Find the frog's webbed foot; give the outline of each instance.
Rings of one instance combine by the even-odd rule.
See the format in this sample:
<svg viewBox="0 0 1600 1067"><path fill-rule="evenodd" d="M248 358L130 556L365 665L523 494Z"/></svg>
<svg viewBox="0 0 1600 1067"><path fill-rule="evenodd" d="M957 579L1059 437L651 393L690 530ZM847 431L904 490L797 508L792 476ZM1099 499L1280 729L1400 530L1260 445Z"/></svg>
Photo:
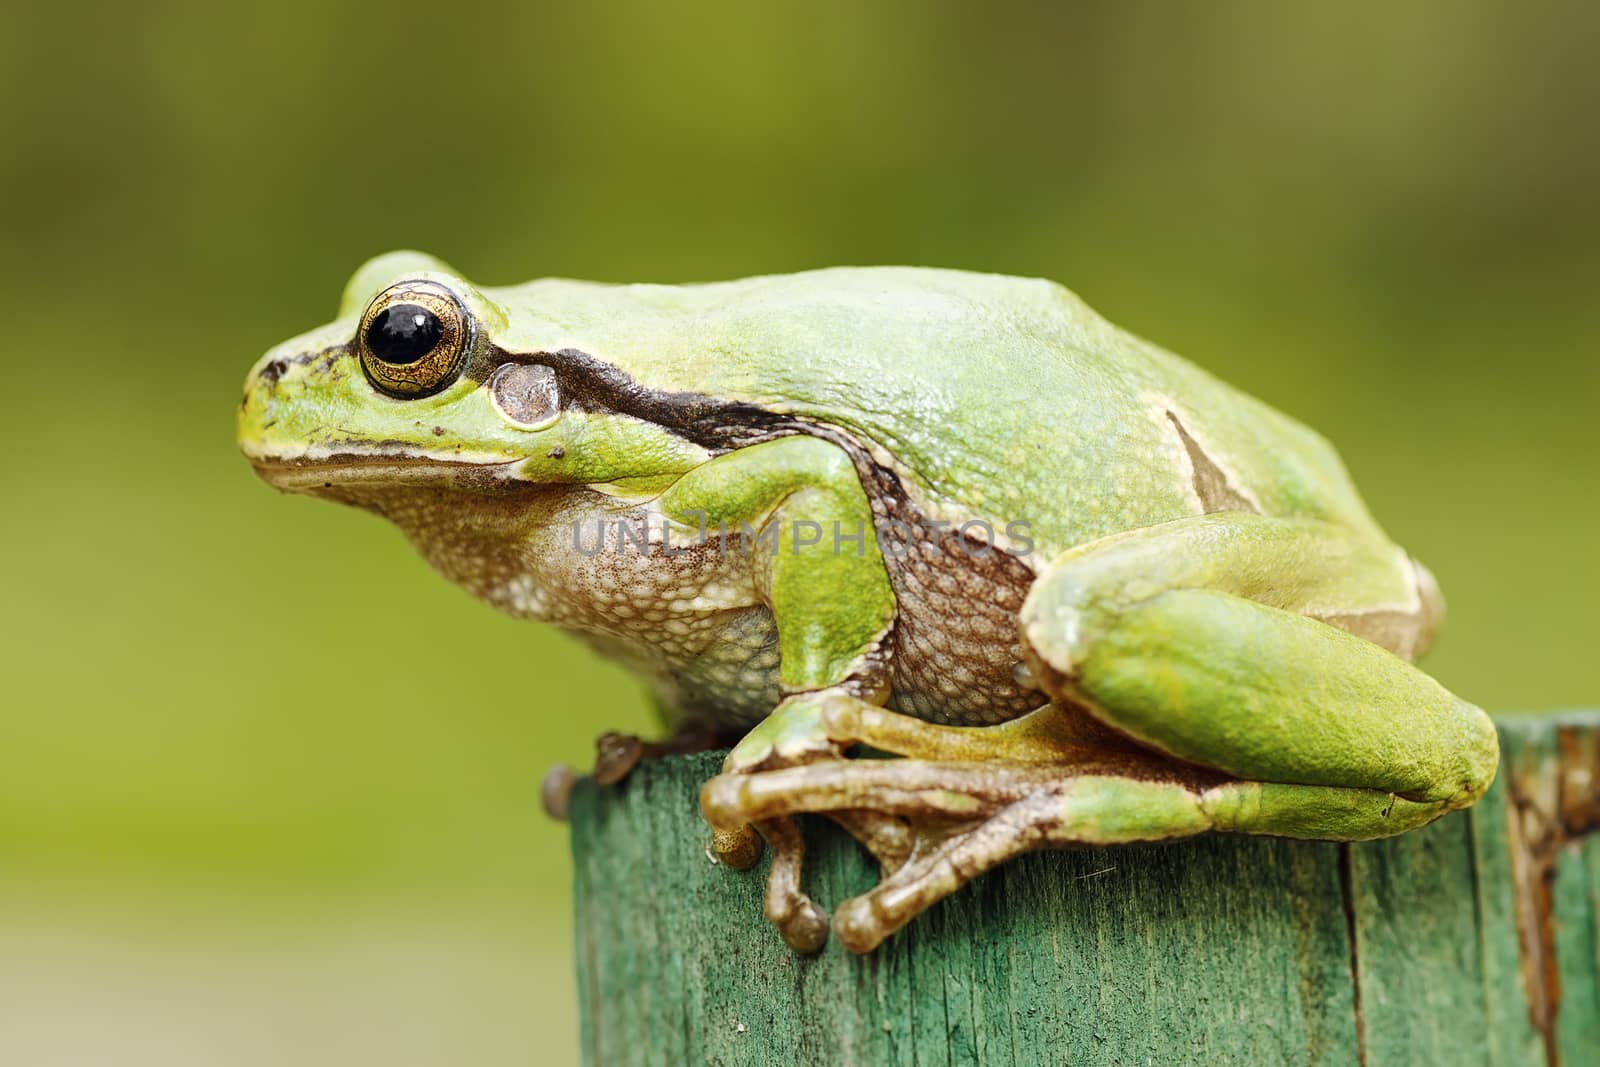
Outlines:
<svg viewBox="0 0 1600 1067"><path fill-rule="evenodd" d="M701 808L714 828L753 822L764 828L802 813L866 812L903 821L910 839L903 862L885 865L885 878L869 892L839 904L832 927L847 949L867 952L932 904L1006 859L1033 849L1168 840L1212 830L1350 840L1387 836L1423 824L1452 807L1455 801L1408 797L1386 789L1251 781L1165 756L1110 736L1090 745L1075 713L1051 706L999 727L967 728L933 725L868 706L845 708L833 717L836 737L849 737L852 722L859 741L886 750L907 749L904 759L833 759L713 778L701 790ZM798 846L774 864L774 886L798 888Z"/></svg>
<svg viewBox="0 0 1600 1067"><path fill-rule="evenodd" d="M1220 779L1203 771L1169 768L1165 774L1115 758L1100 757L1073 764L920 760L839 760L714 779L702 790L702 808L714 825L752 817L764 831L776 821L790 825L793 814L864 810L904 820L910 837L908 855L873 890L839 905L832 927L848 949L865 953L922 911L983 872L1016 855L1036 848L1074 844L1107 844L1185 836L1214 826L1205 806L1206 790ZM774 918L773 896L769 895L769 918Z"/></svg>
<svg viewBox="0 0 1600 1067"><path fill-rule="evenodd" d="M1144 840L1190 834L1212 825L1201 809L1201 795L1220 775L1183 767L1107 736L1051 707L1002 727L964 728L929 724L846 697L830 696L819 704L819 721L837 754L791 765L762 762L755 769L726 771L702 788L702 810L719 832L752 821L775 848L766 912L791 945L821 947L814 918L822 913L798 889L800 842L791 817L801 813L823 814L843 824L879 858L885 876L876 888L839 906L832 927L848 949L867 952L924 909L984 871L1023 851L1051 845ZM861 743L911 758L850 760L841 757L845 745ZM1124 826L1116 818L1132 811ZM1090 734L1106 744L1088 744Z"/></svg>

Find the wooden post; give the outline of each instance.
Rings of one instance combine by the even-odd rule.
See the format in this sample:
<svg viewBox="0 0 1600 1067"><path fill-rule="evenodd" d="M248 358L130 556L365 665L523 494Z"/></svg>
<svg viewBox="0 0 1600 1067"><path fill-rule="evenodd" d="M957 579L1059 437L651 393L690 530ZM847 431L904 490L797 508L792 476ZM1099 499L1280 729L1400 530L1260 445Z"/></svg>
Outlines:
<svg viewBox="0 0 1600 1067"><path fill-rule="evenodd" d="M1037 853L1007 864L945 901L865 957L853 957L832 941L818 957L796 957L761 918L762 869L738 873L713 863L696 803L698 786L719 768L718 754L646 762L620 787L581 782L572 801L582 1045L590 1065L1169 1064L1578 1065L1600 1063L1600 833L1600 713L1502 721L1502 767L1495 787L1477 807L1396 839L1350 846L1216 835L1170 845ZM846 837L813 821L809 887L825 907L872 884L873 867Z"/></svg>

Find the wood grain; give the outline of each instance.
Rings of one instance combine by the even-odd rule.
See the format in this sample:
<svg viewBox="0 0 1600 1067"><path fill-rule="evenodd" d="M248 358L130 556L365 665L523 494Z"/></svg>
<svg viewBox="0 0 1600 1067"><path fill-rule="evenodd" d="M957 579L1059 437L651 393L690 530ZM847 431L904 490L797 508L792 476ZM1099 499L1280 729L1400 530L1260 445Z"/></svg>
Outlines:
<svg viewBox="0 0 1600 1067"><path fill-rule="evenodd" d="M572 802L582 1046L590 1065L989 1065L1206 1063L1580 1065L1600 1062L1600 841L1591 833L1600 714L1504 720L1504 760L1497 785L1477 807L1400 838L1353 846L1216 835L1164 846L1038 853L1001 867L927 913L871 955L855 958L832 942L815 958L791 954L761 917L762 873L730 871L712 862L696 805L698 787L720 766L718 753L647 762L619 786L580 782ZM872 865L843 834L814 822L808 886L825 907L872 884Z"/></svg>

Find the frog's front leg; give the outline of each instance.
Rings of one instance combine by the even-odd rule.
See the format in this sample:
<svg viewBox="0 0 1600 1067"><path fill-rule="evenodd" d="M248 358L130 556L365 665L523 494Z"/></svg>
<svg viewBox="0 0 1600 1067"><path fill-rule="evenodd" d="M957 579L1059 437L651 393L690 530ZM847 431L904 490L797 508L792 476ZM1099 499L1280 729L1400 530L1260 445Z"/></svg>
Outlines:
<svg viewBox="0 0 1600 1067"><path fill-rule="evenodd" d="M715 823L734 811L760 817L861 806L907 817L928 843L870 893L839 906L834 927L849 948L865 951L940 897L1007 857L1034 847L1170 839L1210 829L1353 841L1403 832L1479 798L1493 778L1498 746L1487 715L1450 694L1400 656L1422 645L1434 622L1435 592L1425 574L1393 546L1364 542L1322 522L1225 512L1106 538L1062 555L1041 576L1020 613L1024 646L1035 676L1057 705L1001 728L935 727L876 709L836 702L825 718L836 738L853 738L911 757L902 761L804 766L707 784L701 802ZM1106 731L1098 739L1083 717Z"/></svg>
<svg viewBox="0 0 1600 1067"><path fill-rule="evenodd" d="M732 531L750 553L758 592L774 614L778 635L783 702L730 752L724 771L736 775L839 758L843 747L828 737L820 712L829 695L881 702L887 694L887 639L895 617L895 598L872 532L872 510L850 457L838 446L818 438L793 435L725 454L687 473L662 494L660 506L669 519L701 528ZM755 823L733 818L714 828L713 843L720 857L731 866L749 866L758 855L754 831L766 839L773 855L766 910L789 944L802 952L818 949L827 933L826 915L799 889L803 840L787 815L778 815ZM904 857L904 835L888 817L869 812L842 812L838 818L890 868Z"/></svg>

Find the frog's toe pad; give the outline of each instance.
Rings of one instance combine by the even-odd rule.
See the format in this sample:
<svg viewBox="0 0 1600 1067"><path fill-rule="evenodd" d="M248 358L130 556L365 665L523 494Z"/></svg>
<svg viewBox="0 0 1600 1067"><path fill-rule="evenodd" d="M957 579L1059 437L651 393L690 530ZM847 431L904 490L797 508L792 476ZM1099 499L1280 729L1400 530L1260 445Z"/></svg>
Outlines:
<svg viewBox="0 0 1600 1067"><path fill-rule="evenodd" d="M786 944L798 953L810 954L820 951L826 941L829 931L829 920L827 914L808 897L801 901L786 915L776 917L769 915L769 920L773 922Z"/></svg>
<svg viewBox="0 0 1600 1067"><path fill-rule="evenodd" d="M609 786L624 780L646 755L646 743L637 736L607 731L596 739L596 760L593 776L596 782L603 786Z"/></svg>
<svg viewBox="0 0 1600 1067"><path fill-rule="evenodd" d="M746 870L754 866L761 856L763 849L762 839L752 826L747 823L732 829L712 828L712 848L718 860L726 866L736 870Z"/></svg>
<svg viewBox="0 0 1600 1067"><path fill-rule="evenodd" d="M872 950L892 931L882 917L875 912L872 899L866 895L845 900L836 910L833 923L833 930L840 943L852 953L861 954Z"/></svg>

